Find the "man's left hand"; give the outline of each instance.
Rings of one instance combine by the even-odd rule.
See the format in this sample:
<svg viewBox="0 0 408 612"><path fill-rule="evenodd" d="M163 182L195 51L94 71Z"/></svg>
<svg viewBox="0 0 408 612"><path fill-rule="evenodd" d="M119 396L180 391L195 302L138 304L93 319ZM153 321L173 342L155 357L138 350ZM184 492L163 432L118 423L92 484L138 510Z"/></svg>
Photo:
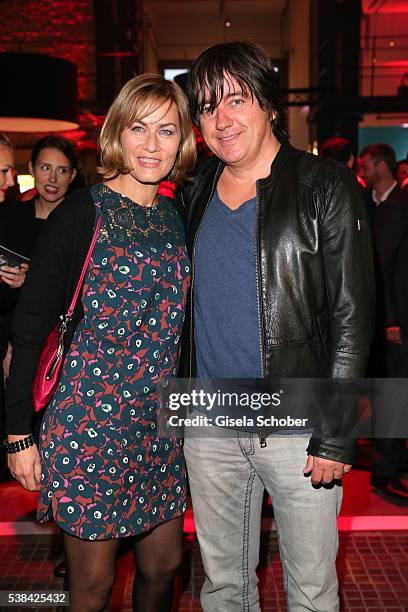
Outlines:
<svg viewBox="0 0 408 612"><path fill-rule="evenodd" d="M311 482L313 485L326 484L330 484L333 480L337 480L341 479L343 475L352 469L352 465L309 455L303 472L306 476L310 474L311 478Z"/></svg>

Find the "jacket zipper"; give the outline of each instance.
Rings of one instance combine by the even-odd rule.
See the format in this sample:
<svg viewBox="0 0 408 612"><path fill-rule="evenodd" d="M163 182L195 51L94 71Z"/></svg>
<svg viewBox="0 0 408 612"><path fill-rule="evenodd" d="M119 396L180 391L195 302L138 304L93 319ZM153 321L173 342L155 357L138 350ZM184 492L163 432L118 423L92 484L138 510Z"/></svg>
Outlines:
<svg viewBox="0 0 408 612"><path fill-rule="evenodd" d="M190 383L192 376L192 366L193 344L193 292L195 276L195 259L196 245L199 232L207 210L213 196L215 189L217 180L218 182L220 165L218 165L213 181L211 190L210 195L199 223L194 237L192 252L191 271L190 300L190 345L189 368L189 377Z"/></svg>
<svg viewBox="0 0 408 612"><path fill-rule="evenodd" d="M258 182L256 182L256 201L257 205L256 210L255 244L256 275L257 298L258 312L258 322L259 340L261 360L261 377L264 378L265 374L264 344L263 340L264 338L262 316L262 303L260 293L260 284L259 261L260 237L260 226L259 222L260 208L260 200L258 186ZM258 430L258 436L261 448L267 447L265 427L261 426Z"/></svg>

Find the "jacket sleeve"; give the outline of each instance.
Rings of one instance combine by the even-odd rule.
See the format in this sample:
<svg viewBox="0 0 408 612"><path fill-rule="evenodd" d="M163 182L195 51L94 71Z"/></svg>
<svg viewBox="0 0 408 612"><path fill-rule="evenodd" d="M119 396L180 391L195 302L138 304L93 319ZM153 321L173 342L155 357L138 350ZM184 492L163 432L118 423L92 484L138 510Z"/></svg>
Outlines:
<svg viewBox="0 0 408 612"><path fill-rule="evenodd" d="M327 198L320 225L325 282L329 311L329 352L328 376L332 378L346 378L350 379L364 377L374 328L375 302L375 290L371 235L365 206L356 183L351 175L343 173L337 181L332 192ZM307 452L313 455L346 463L352 463L355 455L355 440L350 433L356 422L356 417L354 408L349 406L344 413L339 415L338 433L343 437L311 438Z"/></svg>
<svg viewBox="0 0 408 612"><path fill-rule="evenodd" d="M82 216L69 211L69 200L67 199L50 215L35 247L26 281L22 289L19 301L14 314L11 334L13 350L9 379L6 392L6 434L26 434L30 432L33 411L32 398L32 386L40 354L46 338L65 310L69 288L72 283L71 278L78 232L84 231L81 225Z"/></svg>

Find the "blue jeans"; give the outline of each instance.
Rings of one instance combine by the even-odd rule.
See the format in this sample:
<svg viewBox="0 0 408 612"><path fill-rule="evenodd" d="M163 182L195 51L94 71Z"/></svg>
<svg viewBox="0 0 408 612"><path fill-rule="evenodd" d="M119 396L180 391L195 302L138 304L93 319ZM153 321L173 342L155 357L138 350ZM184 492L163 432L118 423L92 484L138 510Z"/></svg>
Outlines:
<svg viewBox="0 0 408 612"><path fill-rule="evenodd" d="M257 435L229 430L227 438L211 437L197 437L195 431L185 438L184 451L188 470L196 529L205 571L205 580L201 594L201 604L205 612L260 612L257 572L259 558L262 501L265 487L271 498L275 515L288 609L292 612L308 611L335 612L339 610L338 585L335 564L338 546L337 516L340 509L342 494L341 486L313 488L309 479L302 474L307 457L306 450L309 437L281 436L267 439L267 447L261 448Z"/></svg>

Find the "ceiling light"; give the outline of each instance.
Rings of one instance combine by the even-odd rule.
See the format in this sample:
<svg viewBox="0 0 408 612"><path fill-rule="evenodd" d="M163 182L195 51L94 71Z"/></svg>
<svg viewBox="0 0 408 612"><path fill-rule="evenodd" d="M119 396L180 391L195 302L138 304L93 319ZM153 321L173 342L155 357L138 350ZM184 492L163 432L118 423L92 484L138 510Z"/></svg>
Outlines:
<svg viewBox="0 0 408 612"><path fill-rule="evenodd" d="M0 131L13 132L43 132L72 130L78 127L79 106L77 92L77 69L75 64L67 60L45 55L25 53L3 52L0 56L0 71L3 83L11 84L2 90L0 114Z"/></svg>

